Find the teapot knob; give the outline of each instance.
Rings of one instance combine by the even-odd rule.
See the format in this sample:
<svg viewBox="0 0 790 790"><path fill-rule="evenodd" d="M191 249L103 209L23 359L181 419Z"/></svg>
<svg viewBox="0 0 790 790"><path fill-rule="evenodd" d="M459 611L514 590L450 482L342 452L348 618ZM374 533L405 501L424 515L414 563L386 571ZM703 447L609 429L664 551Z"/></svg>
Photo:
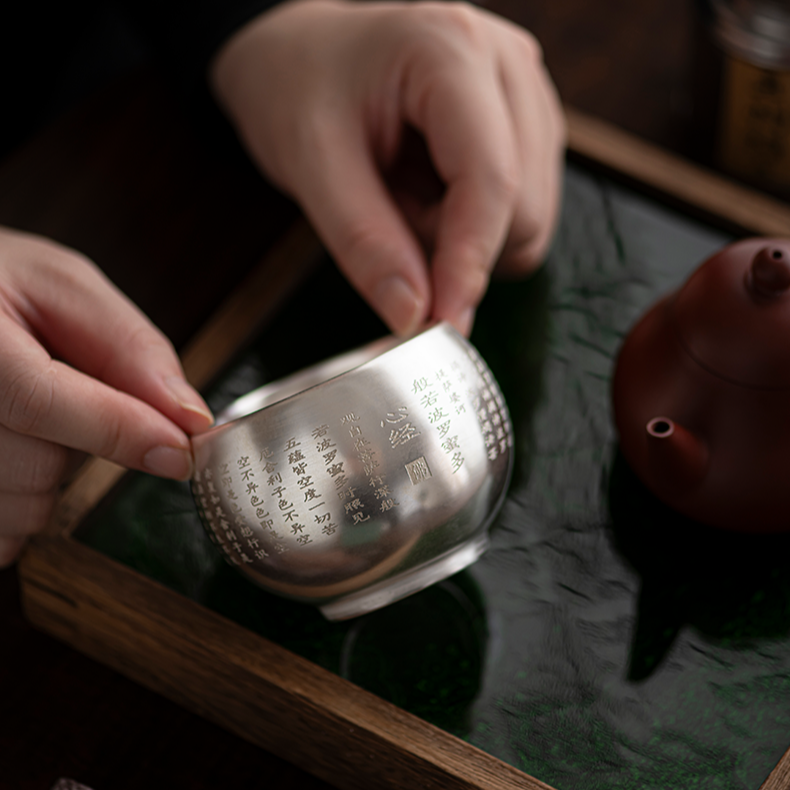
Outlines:
<svg viewBox="0 0 790 790"><path fill-rule="evenodd" d="M752 260L747 275L747 287L753 295L764 298L771 298L780 296L790 289L790 262L788 254L781 247L767 246L758 251Z"/></svg>

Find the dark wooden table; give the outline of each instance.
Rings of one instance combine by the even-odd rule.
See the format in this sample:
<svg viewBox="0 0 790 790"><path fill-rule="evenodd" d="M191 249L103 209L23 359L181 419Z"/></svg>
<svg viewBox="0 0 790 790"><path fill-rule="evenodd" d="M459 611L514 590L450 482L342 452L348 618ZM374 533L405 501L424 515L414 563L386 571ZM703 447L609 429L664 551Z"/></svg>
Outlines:
<svg viewBox="0 0 790 790"><path fill-rule="evenodd" d="M161 79L150 73L117 84L59 121L0 165L0 222L51 236L90 255L138 302L180 347L271 244L277 232L297 214L291 205L267 187L230 146L195 131L193 120L174 103ZM227 788L248 786L322 788L327 784L187 712L30 627L21 613L16 569L0 571L0 788L44 790L64 775L100 790L147 787ZM493 0L487 5L533 30L544 45L547 61L566 102L683 154L690 153L690 68L694 43L692 0L648 0L639 4L613 0L591 4L576 0L529 4L521 0Z"/></svg>

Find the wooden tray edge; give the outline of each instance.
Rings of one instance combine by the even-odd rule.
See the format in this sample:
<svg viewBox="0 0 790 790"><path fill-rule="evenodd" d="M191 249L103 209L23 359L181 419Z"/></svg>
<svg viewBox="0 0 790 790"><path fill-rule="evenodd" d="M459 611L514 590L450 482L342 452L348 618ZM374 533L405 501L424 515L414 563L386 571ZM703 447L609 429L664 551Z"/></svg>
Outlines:
<svg viewBox="0 0 790 790"><path fill-rule="evenodd" d="M790 205L697 165L605 122L568 107L566 111L569 153L617 175L707 219L737 232L770 237L790 236Z"/></svg>
<svg viewBox="0 0 790 790"><path fill-rule="evenodd" d="M494 757L185 598L134 571L69 538L56 536L40 538L20 566L25 616L38 627L154 691L337 786L351 790L420 788L435 790L551 790L547 786Z"/></svg>

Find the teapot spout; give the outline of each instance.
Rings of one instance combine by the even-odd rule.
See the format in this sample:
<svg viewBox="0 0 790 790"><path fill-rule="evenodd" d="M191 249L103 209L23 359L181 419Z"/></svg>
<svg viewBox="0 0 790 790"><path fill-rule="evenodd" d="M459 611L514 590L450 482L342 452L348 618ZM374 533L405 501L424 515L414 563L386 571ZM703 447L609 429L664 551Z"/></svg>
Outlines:
<svg viewBox="0 0 790 790"><path fill-rule="evenodd" d="M677 494L682 494L696 487L702 480L707 472L709 461L709 452L706 443L681 425L666 417L656 417L648 422L646 428L649 464L654 483L660 490L670 490Z"/></svg>

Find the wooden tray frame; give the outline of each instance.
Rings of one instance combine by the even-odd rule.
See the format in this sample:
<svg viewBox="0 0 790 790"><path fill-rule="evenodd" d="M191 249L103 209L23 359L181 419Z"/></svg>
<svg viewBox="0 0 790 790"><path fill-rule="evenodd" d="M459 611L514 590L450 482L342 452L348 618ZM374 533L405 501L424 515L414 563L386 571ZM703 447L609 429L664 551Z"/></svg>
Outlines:
<svg viewBox="0 0 790 790"><path fill-rule="evenodd" d="M49 528L32 542L19 564L23 609L32 624L149 688L344 790L423 788L427 790L533 790L549 787L536 779L197 604L71 538L76 527L123 475L124 469L100 459L91 459L65 491ZM704 170L606 124L568 109L570 155L605 169L738 233L790 237L790 207ZM238 349L258 332L287 293L293 292L321 255L320 244L304 222L298 222L189 345L182 359L189 378L198 388L205 386ZM790 749L759 789L790 788Z"/></svg>

